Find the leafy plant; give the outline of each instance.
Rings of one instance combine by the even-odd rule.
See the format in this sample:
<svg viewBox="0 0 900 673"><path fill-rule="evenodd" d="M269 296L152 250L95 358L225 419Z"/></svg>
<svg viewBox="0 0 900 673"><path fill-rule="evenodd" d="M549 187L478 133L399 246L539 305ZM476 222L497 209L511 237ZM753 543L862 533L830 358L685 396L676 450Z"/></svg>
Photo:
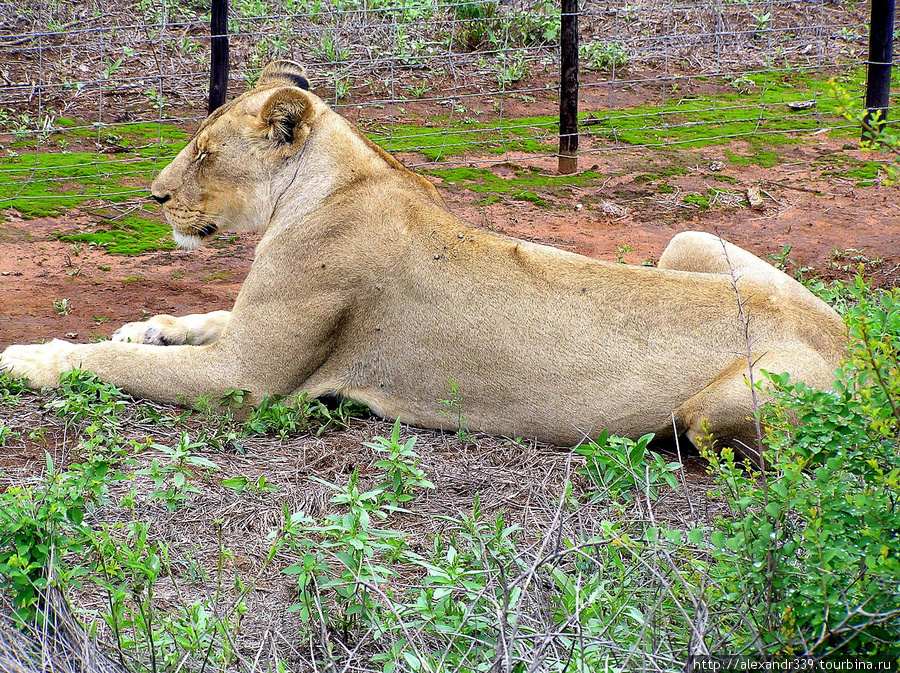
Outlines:
<svg viewBox="0 0 900 673"><path fill-rule="evenodd" d="M202 442L191 442L188 433L182 433L178 442L172 447L160 444L149 444L148 447L161 452L167 456L168 462L164 464L154 457L149 468L138 470L135 474L149 476L156 489L148 495L152 499L163 499L169 511L175 511L179 505L188 500L193 495L201 491L189 481L195 477L194 468L204 468L208 470L219 470L217 465L204 457L193 453L206 445Z"/></svg>
<svg viewBox="0 0 900 673"><path fill-rule="evenodd" d="M513 55L506 52L501 52L498 56L498 62L496 78L498 86L505 89L510 85L523 79L527 74L524 55L520 50Z"/></svg>
<svg viewBox="0 0 900 673"><path fill-rule="evenodd" d="M597 70L607 72L620 69L628 63L628 56L624 45L619 42L604 43L600 42L587 42L579 45L579 56L584 68L590 70Z"/></svg>
<svg viewBox="0 0 900 673"><path fill-rule="evenodd" d="M451 6L455 26L453 35L456 43L472 52L487 43L496 43L500 34L500 4L495 0L480 1L466 0L451 0Z"/></svg>
<svg viewBox="0 0 900 673"><path fill-rule="evenodd" d="M665 484L674 489L679 486L675 474L682 467L678 462L666 462L664 458L647 447L654 435L644 435L636 441L611 435L605 430L597 439L575 447L575 451L586 458L585 466L578 469L579 473L589 478L594 485L601 489L597 497L609 497L614 500L622 499L629 502L633 499L635 490L642 492L652 499L657 499L660 485Z"/></svg>
<svg viewBox="0 0 900 673"><path fill-rule="evenodd" d="M445 519L451 524L448 533L436 536L433 550L427 559L409 553L409 560L425 570L426 576L419 587L412 588L392 602L391 610L381 624L381 628L394 631L398 638L392 651L376 655L372 660L385 663L385 670L389 670L390 659L402 651L408 664L415 670L488 670L499 649L499 635L506 629L513 630L523 588L514 584L514 578L524 571L524 559L517 546L520 528L507 525L502 511L491 520L485 520L480 499L476 494L471 514ZM415 652L415 645L407 638L411 629L428 634L435 645L424 651Z"/></svg>
<svg viewBox="0 0 900 673"><path fill-rule="evenodd" d="M59 387L54 393L54 397L45 403L45 408L52 410L69 423L79 423L85 420L89 420L105 425L118 425L117 415L125 410L127 397L119 388L102 380L94 374L83 370L74 369L61 373Z"/></svg>
<svg viewBox="0 0 900 673"><path fill-rule="evenodd" d="M413 436L401 445L399 439L400 423L398 419L393 428L390 438L376 437L373 442L364 442L363 444L380 452L387 453L388 457L375 463L375 467L386 471L387 480L381 484L382 491L380 500L385 501L393 507L399 507L415 497L414 490L421 488L434 489L434 484L427 479L425 473L419 466L419 455L413 450L417 437Z"/></svg>
<svg viewBox="0 0 900 673"><path fill-rule="evenodd" d="M440 413L453 422L456 428L457 437L461 442L466 440L469 436L468 424L463 412L462 398L459 392L457 380L455 378L451 378L448 383L449 387L449 395L447 399L439 399L438 402L442 406Z"/></svg>
<svg viewBox="0 0 900 673"><path fill-rule="evenodd" d="M34 486L12 486L0 495L0 587L10 592L23 620L37 602L40 592L47 588L50 578L55 576L63 584L82 574L77 565L69 566L69 556L83 553L90 529L83 521L86 512L97 503L105 502L109 482L125 478L113 469L109 459L97 458L82 464L73 464L63 472L56 468L50 455L46 453L46 471L44 477Z"/></svg>
<svg viewBox="0 0 900 673"><path fill-rule="evenodd" d="M538 0L530 10L506 19L508 33L513 41L521 44L538 46L559 44L561 25L560 11L557 4L551 0Z"/></svg>
<svg viewBox="0 0 900 673"><path fill-rule="evenodd" d="M862 108L860 102L852 97L846 88L833 81L830 86L832 94L837 101L836 112L847 120L864 130L866 136L861 145L864 150L877 151L883 154L893 154L893 162L884 164L881 168L883 183L888 186L894 186L900 183L900 134L896 130L896 126L889 126L886 122L883 113L879 110L872 114Z"/></svg>
<svg viewBox="0 0 900 673"><path fill-rule="evenodd" d="M291 608L305 621L315 616L322 622L341 631L346 636L358 623L369 624L377 619L377 609L372 597L374 591L396 572L378 562L378 557L396 549L404 537L399 531L373 528L372 516L382 520L388 515L380 506L381 487L362 492L358 487L359 473L355 469L345 488L314 477L314 480L337 492L330 502L346 507L346 513L328 515L321 526L302 516L289 518L294 526L289 529L291 546L302 553L302 560L285 569L284 573L296 575L302 601ZM319 603L318 590L332 594L336 610L326 609Z"/></svg>
<svg viewBox="0 0 900 673"><path fill-rule="evenodd" d="M268 483L264 475L260 475L256 480L252 480L244 476L235 477L222 480L221 484L226 487L234 490L237 496L249 489L252 493L270 493L278 491L278 487L272 484Z"/></svg>
<svg viewBox="0 0 900 673"><path fill-rule="evenodd" d="M58 315L70 315L72 308L69 302L69 300L64 298L60 300L54 300L53 304L54 308Z"/></svg>
<svg viewBox="0 0 900 673"><path fill-rule="evenodd" d="M288 398L277 395L264 397L259 406L252 409L250 416L243 427L249 432L259 434L277 434L281 437L315 430L317 437L332 428L345 428L349 426L350 419L363 413L363 406L350 400L341 399L335 409L331 409L320 399L309 400L307 393L303 392L296 396Z"/></svg>
<svg viewBox="0 0 900 673"><path fill-rule="evenodd" d="M22 395L29 390L24 379L13 377L5 370L0 373L0 406L16 406Z"/></svg>

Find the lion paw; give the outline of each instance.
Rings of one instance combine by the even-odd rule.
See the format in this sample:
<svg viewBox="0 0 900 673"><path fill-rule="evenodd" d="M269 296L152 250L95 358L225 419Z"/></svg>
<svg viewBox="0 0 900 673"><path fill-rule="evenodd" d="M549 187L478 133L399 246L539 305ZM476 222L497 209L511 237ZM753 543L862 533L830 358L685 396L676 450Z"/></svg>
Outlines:
<svg viewBox="0 0 900 673"><path fill-rule="evenodd" d="M205 314L195 314L178 317L163 314L155 316L146 321L126 323L112 335L111 340L135 343L165 346L180 345L207 345L216 341L229 323L230 313L226 311L215 311Z"/></svg>
<svg viewBox="0 0 900 673"><path fill-rule="evenodd" d="M48 343L35 345L15 345L7 347L0 356L0 370L13 376L25 378L31 386L37 388L57 386L63 369L61 358L72 352L78 345L65 341L54 339Z"/></svg>
<svg viewBox="0 0 900 673"><path fill-rule="evenodd" d="M185 344L186 330L178 325L179 319L166 315L157 315L146 321L127 323L115 331L111 337L111 341L115 341L164 346Z"/></svg>

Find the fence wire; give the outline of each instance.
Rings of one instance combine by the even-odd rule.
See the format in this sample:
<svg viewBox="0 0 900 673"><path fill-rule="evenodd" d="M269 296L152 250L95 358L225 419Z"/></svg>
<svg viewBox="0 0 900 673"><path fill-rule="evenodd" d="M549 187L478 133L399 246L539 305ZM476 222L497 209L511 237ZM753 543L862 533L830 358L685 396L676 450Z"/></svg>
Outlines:
<svg viewBox="0 0 900 673"><path fill-rule="evenodd" d="M558 138L559 6L552 0L247 0L234 0L229 11L231 62L229 97L248 89L271 58L286 57L307 63L314 91L409 165L483 162L555 155ZM653 147L812 132L840 124L829 82L836 80L856 97L864 93L868 3L827 0L633 0L633 4L587 0L580 13L580 93L582 156L628 147ZM108 5L97 0L28 0L0 5L0 208L16 208L24 198L60 202L96 197L116 203L144 193L152 176L176 153L205 114L210 58L208 3L132 0Z"/></svg>

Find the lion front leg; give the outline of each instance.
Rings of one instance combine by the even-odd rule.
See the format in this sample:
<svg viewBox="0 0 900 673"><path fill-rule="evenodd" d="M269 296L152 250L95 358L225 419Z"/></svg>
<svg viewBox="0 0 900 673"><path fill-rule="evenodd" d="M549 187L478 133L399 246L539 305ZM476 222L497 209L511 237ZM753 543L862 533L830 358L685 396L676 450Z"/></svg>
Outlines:
<svg viewBox="0 0 900 673"><path fill-rule="evenodd" d="M61 373L74 369L90 371L134 396L147 398L166 403L190 402L201 397L216 399L224 395L229 388L238 388L250 391L252 403L256 403L266 394L281 393L289 390L293 381L290 371L266 368L264 363L254 363L231 348L222 348L224 341L205 346L182 345L165 347L153 345L106 341L89 344L76 344L54 339L46 344L9 346L0 356L0 370L24 379L33 388L57 387ZM258 365L248 369L247 364Z"/></svg>
<svg viewBox="0 0 900 673"><path fill-rule="evenodd" d="M62 340L54 339L48 343L33 345L11 345L0 354L0 371L18 378L25 378L33 388L54 387L58 386L60 374L70 368L65 365L64 360L78 345Z"/></svg>
<svg viewBox="0 0 900 673"><path fill-rule="evenodd" d="M178 345L188 345L199 346L211 344L219 338L229 323L231 315L229 311L216 311L204 314L194 314L178 317L163 314L154 316L146 321L126 323L112 334L111 341L167 346Z"/></svg>

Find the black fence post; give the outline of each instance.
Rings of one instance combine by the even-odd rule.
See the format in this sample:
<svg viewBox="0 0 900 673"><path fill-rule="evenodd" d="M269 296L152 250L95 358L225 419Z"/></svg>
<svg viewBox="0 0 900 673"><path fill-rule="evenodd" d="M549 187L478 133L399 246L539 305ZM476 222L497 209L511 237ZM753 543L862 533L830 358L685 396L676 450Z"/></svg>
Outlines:
<svg viewBox="0 0 900 673"><path fill-rule="evenodd" d="M211 38L211 59L210 84L208 110L210 114L225 102L229 68L229 43L227 29L228 0L212 0L210 32Z"/></svg>
<svg viewBox="0 0 900 673"><path fill-rule="evenodd" d="M895 0L872 0L871 7L866 102L867 113L864 119L862 140L874 140L877 134L885 125L890 99L890 84L892 61L892 48L895 7Z"/></svg>
<svg viewBox="0 0 900 673"><path fill-rule="evenodd" d="M560 42L561 62L560 91L558 172L563 175L577 171L577 159L579 139L578 134L578 70L579 66L578 49L578 0L561 0L561 23Z"/></svg>

